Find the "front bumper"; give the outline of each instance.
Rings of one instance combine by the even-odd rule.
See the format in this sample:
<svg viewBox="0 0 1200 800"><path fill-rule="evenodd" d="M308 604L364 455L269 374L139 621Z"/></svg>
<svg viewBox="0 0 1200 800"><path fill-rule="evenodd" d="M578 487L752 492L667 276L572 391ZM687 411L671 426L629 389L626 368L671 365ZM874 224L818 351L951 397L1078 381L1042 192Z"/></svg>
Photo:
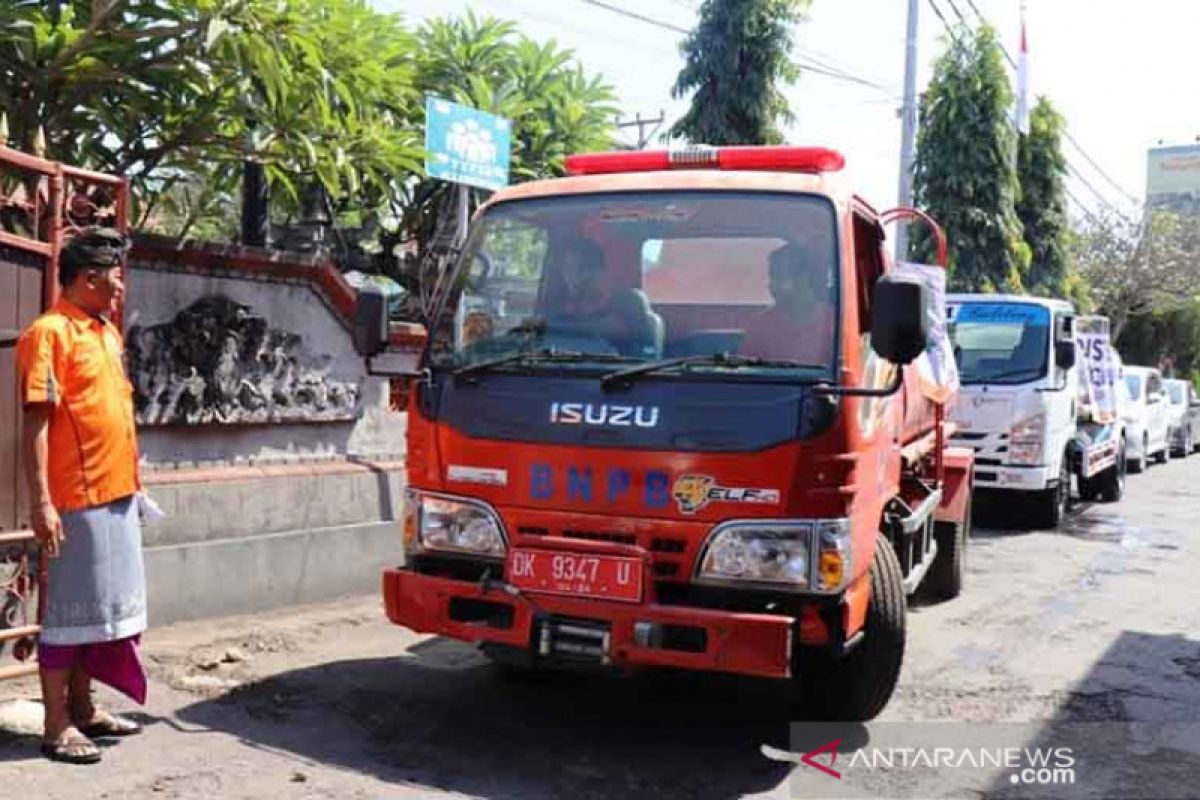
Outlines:
<svg viewBox="0 0 1200 800"><path fill-rule="evenodd" d="M975 485L982 489L1001 489L1019 491L1039 491L1047 489L1057 483L1059 477L1058 470L1049 466L1016 467L981 464L977 461L975 471Z"/></svg>
<svg viewBox="0 0 1200 800"><path fill-rule="evenodd" d="M828 632L818 617L749 613L659 604L652 601L629 603L530 593L515 594L479 583L421 574L405 569L386 569L382 576L386 614L392 622L422 633L434 633L473 643L494 643L537 652L548 624L562 621L596 625L606 630L604 663L616 666L660 666L778 678L790 677L792 670L792 649L795 636L806 643L827 642ZM666 633L649 642L645 632L649 627Z"/></svg>

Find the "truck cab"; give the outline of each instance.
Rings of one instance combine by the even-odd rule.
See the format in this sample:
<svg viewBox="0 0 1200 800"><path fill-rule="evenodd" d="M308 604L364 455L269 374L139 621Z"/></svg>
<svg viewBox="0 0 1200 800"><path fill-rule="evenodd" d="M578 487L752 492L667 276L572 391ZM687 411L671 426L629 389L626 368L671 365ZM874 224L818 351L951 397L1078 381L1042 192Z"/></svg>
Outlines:
<svg viewBox="0 0 1200 800"><path fill-rule="evenodd" d="M1124 473L1121 425L1091 430L1092 403L1087 385L1082 380L1076 339L1080 320L1071 304L1057 299L1001 294L954 294L947 296L947 312L961 387L952 416L957 428L952 440L975 449L976 487L979 492L1004 493L1027 499L1036 525L1057 528L1068 511L1073 477L1078 477L1082 491L1090 493L1101 471L1114 466L1113 478L1123 486ZM1120 377L1112 370L1096 381L1114 394ZM1096 340L1106 359L1116 357L1105 341Z"/></svg>
<svg viewBox="0 0 1200 800"><path fill-rule="evenodd" d="M884 708L898 677L903 652L906 597L922 587L945 598L960 591L969 522L971 452L946 446L940 406L921 396L910 365L928 345L929 288L890 269L884 247L883 217L838 181L843 158L832 149L783 147L591 154L569 158L566 178L527 183L498 192L476 215L461 257L441 282L409 391L408 477L403 524L404 562L382 576L386 612L394 623L473 642L497 662L530 668L576 662L617 668L662 666L736 673L792 681L800 701L819 716L866 720ZM360 306L359 349L375 363L390 336L379 331L378 316Z"/></svg>

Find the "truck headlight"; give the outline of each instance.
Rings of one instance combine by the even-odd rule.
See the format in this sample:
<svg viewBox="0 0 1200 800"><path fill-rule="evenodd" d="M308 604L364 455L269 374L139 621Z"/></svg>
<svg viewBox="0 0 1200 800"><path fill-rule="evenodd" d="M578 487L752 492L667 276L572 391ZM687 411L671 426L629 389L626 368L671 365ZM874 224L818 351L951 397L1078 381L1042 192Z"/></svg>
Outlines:
<svg viewBox="0 0 1200 800"><path fill-rule="evenodd" d="M499 518L491 507L479 501L436 495L410 489L405 494L404 537L406 548L410 551L428 551L457 553L496 558L503 558L508 548Z"/></svg>
<svg viewBox="0 0 1200 800"><path fill-rule="evenodd" d="M844 519L832 520L743 521L724 523L713 530L702 553L694 579L699 583L730 585L761 585L773 587L828 592L840 590L850 572L849 522Z"/></svg>
<svg viewBox="0 0 1200 800"><path fill-rule="evenodd" d="M1013 425L1010 431L1009 444L1009 463L1024 465L1036 465L1044 463L1044 453L1046 417L1045 413L1037 413Z"/></svg>

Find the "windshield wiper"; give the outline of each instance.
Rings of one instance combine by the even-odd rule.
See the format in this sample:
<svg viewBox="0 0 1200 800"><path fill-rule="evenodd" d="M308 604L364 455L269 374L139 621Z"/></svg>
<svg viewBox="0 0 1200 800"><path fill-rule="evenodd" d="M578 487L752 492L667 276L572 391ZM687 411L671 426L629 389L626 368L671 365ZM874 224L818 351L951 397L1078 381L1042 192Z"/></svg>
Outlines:
<svg viewBox="0 0 1200 800"><path fill-rule="evenodd" d="M542 362L566 363L585 361L629 361L629 357L616 354L580 352L553 348L544 348L538 350L513 352L505 355L463 366L453 370L451 374L457 377L490 370L499 367L512 364L528 364Z"/></svg>
<svg viewBox="0 0 1200 800"><path fill-rule="evenodd" d="M692 365L702 365L732 367L768 367L821 369L820 365L814 365L784 360L774 360L722 352L671 358L637 365L605 375L601 380L601 388L608 389L617 385L630 383L633 378L671 368Z"/></svg>
<svg viewBox="0 0 1200 800"><path fill-rule="evenodd" d="M970 378L962 377L962 383L965 385L988 384L1001 379L1017 377L1028 373L1041 372L1042 366L1032 367L1016 368L992 374Z"/></svg>

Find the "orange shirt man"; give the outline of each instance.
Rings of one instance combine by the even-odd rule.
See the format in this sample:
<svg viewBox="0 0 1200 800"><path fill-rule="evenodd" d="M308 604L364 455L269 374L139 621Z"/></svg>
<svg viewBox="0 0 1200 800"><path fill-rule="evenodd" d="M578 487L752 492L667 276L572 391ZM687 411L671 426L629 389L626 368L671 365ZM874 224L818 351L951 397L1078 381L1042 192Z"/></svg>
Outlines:
<svg viewBox="0 0 1200 800"><path fill-rule="evenodd" d="M62 250L59 267L63 298L22 332L16 349L23 414L23 459L33 502L31 524L48 555L47 588L39 647L39 662L45 718L43 752L50 759L72 763L95 763L102 755L89 737L139 733L138 724L95 708L90 697L93 676L143 703L146 680L135 647L146 624L146 604L137 495L140 489L131 386L123 368L121 335L108 318L124 294L120 271L129 244L119 231L93 227L80 233Z"/></svg>

